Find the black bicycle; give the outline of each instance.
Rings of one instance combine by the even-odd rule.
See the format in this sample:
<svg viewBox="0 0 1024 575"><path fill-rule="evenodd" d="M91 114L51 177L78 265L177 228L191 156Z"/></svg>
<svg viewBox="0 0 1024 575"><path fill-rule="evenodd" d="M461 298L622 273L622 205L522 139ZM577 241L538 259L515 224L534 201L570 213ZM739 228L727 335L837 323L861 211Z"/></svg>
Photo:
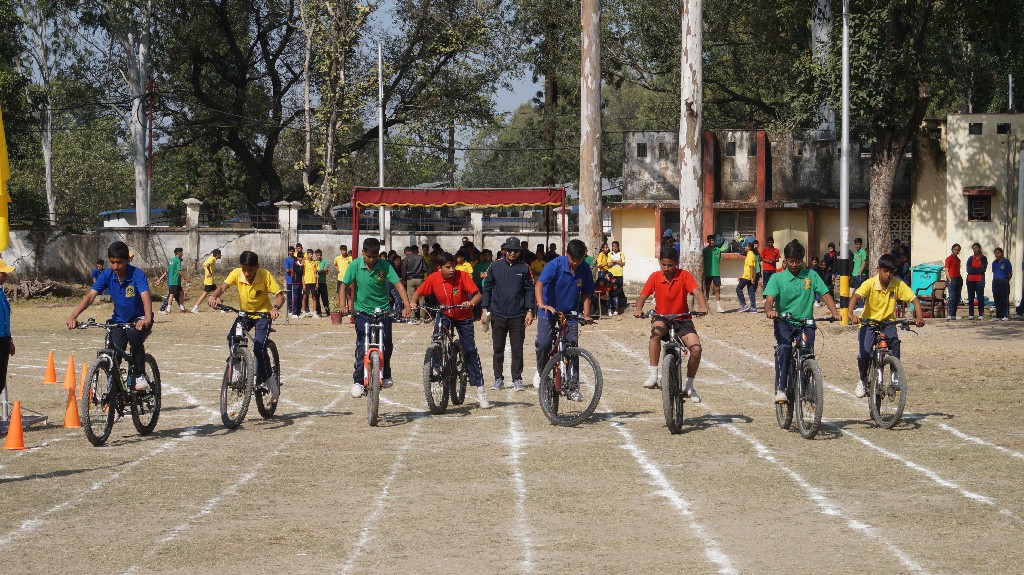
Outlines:
<svg viewBox="0 0 1024 575"><path fill-rule="evenodd" d="M108 322L99 325L92 317L85 322L76 324L78 329L96 327L105 328L104 348L97 351L96 359L89 368L81 400L82 422L86 437L95 446L102 446L109 437L115 420L123 417L125 405L129 407L134 425L140 435L148 435L156 428L161 405L161 387L159 370L155 358L147 353L144 357L144 374L136 374L128 354L113 343L111 333L113 329L134 327L135 322ZM135 391L133 383L137 377L145 378L149 385L149 391ZM127 368L120 368L121 358L129 359Z"/></svg>
<svg viewBox="0 0 1024 575"><path fill-rule="evenodd" d="M826 321L831 322L836 320L831 317L812 319L795 319L790 312L779 316L775 321L782 321L800 329L795 332L792 344L790 368L787 380L786 394L788 399L786 403L775 403L776 416L780 428L788 430L791 426L795 409L799 432L804 439L813 439L819 430L823 411L823 379L820 368L816 360L813 345L806 331L817 329L817 322Z"/></svg>
<svg viewBox="0 0 1024 575"><path fill-rule="evenodd" d="M894 325L903 330L918 333L910 328L915 324L911 319L878 321L861 318L860 325L865 325L875 333L869 367L870 382L867 381L870 417L882 428L891 429L901 420L905 406L908 390L908 379L902 361L892 353L888 336L883 332L886 327Z"/></svg>
<svg viewBox="0 0 1024 575"><path fill-rule="evenodd" d="M576 426L591 415L598 405L603 389L603 379L600 367L595 357L588 351L578 346L570 347L565 339L567 327L570 323L591 324L592 320L588 321L576 312L563 313L558 312L553 315L557 325L549 359L541 372L541 383L539 387L539 401L543 412L551 423L558 426Z"/></svg>
<svg viewBox="0 0 1024 575"><path fill-rule="evenodd" d="M453 405L460 405L464 402L468 381L468 376L464 362L460 343L455 334L455 323L450 321L446 328L442 323L443 312L453 309L466 309L459 306L445 306L433 307L421 306L421 308L433 313L434 333L432 340L425 353L423 364L423 386L428 407L432 414L444 414L450 399Z"/></svg>
<svg viewBox="0 0 1024 575"><path fill-rule="evenodd" d="M216 309L235 313L237 316L229 332L228 341L229 352L220 392L220 408L222 421L225 426L232 429L238 427L244 420L252 397L255 392L257 408L262 417L269 418L276 412L277 403L271 400L271 392L265 380L260 378L253 350L249 346L248 331L254 323L250 320L269 318L270 314L266 312L249 312L221 304ZM282 386L279 354L275 343L268 337L266 347L271 363L270 373L276 377L278 386Z"/></svg>
<svg viewBox="0 0 1024 575"><path fill-rule="evenodd" d="M648 311L641 315L642 318L653 318L665 321L669 329L669 339L662 344L659 365L661 369L661 386L664 412L666 424L671 434L681 434L684 417L684 402L686 398L682 384L683 373L686 363L685 359L689 352L687 348L682 342L676 330L680 327L680 322L691 319L696 315L705 315L696 313L678 314L658 314L653 311Z"/></svg>

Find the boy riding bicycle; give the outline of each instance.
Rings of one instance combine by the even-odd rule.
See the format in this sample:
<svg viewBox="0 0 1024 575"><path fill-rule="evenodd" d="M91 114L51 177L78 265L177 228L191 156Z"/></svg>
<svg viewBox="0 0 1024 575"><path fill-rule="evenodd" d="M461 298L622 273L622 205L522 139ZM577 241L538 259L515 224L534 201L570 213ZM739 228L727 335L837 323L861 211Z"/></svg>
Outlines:
<svg viewBox="0 0 1024 575"><path fill-rule="evenodd" d="M840 316L829 290L820 276L803 267L802 263L805 255L805 250L798 240L793 240L784 247L784 271L773 274L762 292L766 299L764 308L767 318L775 320L782 314L790 314L794 320L805 320L813 318L814 303L816 294L822 298L833 318L839 320ZM811 329L804 331L802 327L795 326L785 321L774 321L774 334L776 339L775 358L776 377L774 398L776 403L788 403L787 382L790 366L793 340L803 333L806 337L808 344L813 347L815 331Z"/></svg>
<svg viewBox="0 0 1024 575"><path fill-rule="evenodd" d="M222 283L210 294L209 303L210 307L216 309L221 302L220 297L231 285L238 285L239 309L252 314L269 313L270 317L252 318L236 318L235 323L243 322L243 329L247 331L255 325L253 352L256 358L258 374L269 390L271 404L276 404L280 394L280 387L275 374L272 373L271 363L266 344L271 328L273 320L279 317L281 308L285 302L285 294L270 272L260 267L257 254L251 251L243 251L239 259L240 267L233 270ZM275 295L274 305L270 305L269 294ZM234 333L235 328L233 323L230 333Z"/></svg>
<svg viewBox="0 0 1024 575"><path fill-rule="evenodd" d="M537 323L537 334L535 342L537 370L534 377L534 386L539 388L541 381L540 371L548 360L556 332L559 328L557 313L567 313L579 310L580 296L583 296L582 313L584 321L590 321L591 297L594 292L594 282L592 273L589 267L582 264L587 252L586 244L575 238L567 244L567 255L557 257L546 265L534 285L536 303L540 312ZM571 321L566 330L566 341L571 347L578 344L578 324Z"/></svg>
<svg viewBox="0 0 1024 575"><path fill-rule="evenodd" d="M392 265L380 257L380 241L375 238L368 238L363 241L361 257L353 260L346 270L342 282L348 289L348 309L365 314L372 314L390 310L389 283L396 287L403 304L402 317L407 319L410 314L410 307L405 288ZM363 377L363 358L365 351L365 327L368 320L365 316L356 314L355 319L356 340L353 379L351 394L356 399L364 394ZM391 359L393 350L392 321L390 317L383 317L382 321L384 328L384 364L382 372L382 387L386 389L392 387Z"/></svg>
<svg viewBox="0 0 1024 575"><path fill-rule="evenodd" d="M78 316L93 303L98 294L105 290L109 293L114 306L114 311L110 321L118 323L135 322L131 328L118 327L111 330L111 341L118 350L125 352L130 344L130 360L137 378L135 382L128 382L136 391L145 392L150 390L150 386L144 375L145 365L144 341L151 333L153 322L152 300L147 279L143 271L129 264L129 248L124 242L116 241L108 246L108 259L111 267L100 272L88 293L84 296L67 321L68 329L75 329Z"/></svg>
<svg viewBox="0 0 1024 575"><path fill-rule="evenodd" d="M848 314L851 322L856 323L862 319L880 322L894 319L896 301L910 302L914 310L916 327L922 327L924 323L921 303L908 285L898 278L894 277L897 264L896 258L889 254L884 254L878 260L877 275L864 281L851 297L848 309ZM855 397L862 398L866 396L867 373L874 344L874 330L868 325L862 325L858 334L859 349L858 356L859 380L855 389ZM900 358L900 342L896 325L888 325L881 330L887 336L890 350L896 358ZM856 306L862 298L865 302L860 319L855 312Z"/></svg>
<svg viewBox="0 0 1024 575"><path fill-rule="evenodd" d="M674 247L666 247L661 249L659 262L661 270L650 275L636 302L634 316L640 319L646 299L653 294L655 298L655 313L663 315L690 314L686 295L691 294L695 297L697 305L697 314L707 314L707 302L703 291L689 272L678 267L679 253ZM688 319L678 320L680 338L689 352L684 395L696 404L701 401L693 386L695 376L699 367L701 352L700 340L692 321ZM662 341L668 341L669 326L664 319L652 318L651 334L649 344L649 376L642 386L649 389L658 388L659 364Z"/></svg>
<svg viewBox="0 0 1024 575"><path fill-rule="evenodd" d="M474 319L473 306L480 302L482 297L473 280L471 275L455 268L455 258L449 253L438 254L437 261L440 266L439 270L429 275L412 296L412 310L418 310L419 297L432 295L437 298L441 306L458 306L464 309L446 310L440 319L440 328L445 329L452 324L456 328L470 385L476 387L480 408L485 409L490 407L483 384L482 367L474 336ZM440 335L435 331L433 337Z"/></svg>

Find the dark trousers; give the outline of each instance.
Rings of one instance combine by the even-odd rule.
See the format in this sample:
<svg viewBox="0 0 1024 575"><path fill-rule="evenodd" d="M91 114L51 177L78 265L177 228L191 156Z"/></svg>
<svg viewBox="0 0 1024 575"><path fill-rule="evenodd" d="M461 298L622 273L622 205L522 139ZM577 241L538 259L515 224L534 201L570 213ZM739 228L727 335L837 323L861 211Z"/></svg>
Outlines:
<svg viewBox="0 0 1024 575"><path fill-rule="evenodd" d="M294 315L300 315L302 312L302 288L304 286L300 283L292 283L289 292L291 297L290 299L292 307L290 312Z"/></svg>
<svg viewBox="0 0 1024 575"><path fill-rule="evenodd" d="M128 328L116 328L111 330L111 341L119 355L123 353L127 355L131 361L134 372L138 375L144 373L145 357L144 359L145 351L144 341L150 334L152 330L152 325L140 331L134 327Z"/></svg>
<svg viewBox="0 0 1024 575"><path fill-rule="evenodd" d="M469 319L456 321L442 313L441 322L445 328L454 323L467 372L470 385L477 387L483 385L482 365L475 340L474 327L474 319ZM436 330L437 322L435 325L434 338L438 335Z"/></svg>
<svg viewBox="0 0 1024 575"><path fill-rule="evenodd" d="M312 299L312 306L318 315L320 312L320 304L317 293L317 284L305 284L304 297L304 308L305 312L310 312L310 299Z"/></svg>
<svg viewBox="0 0 1024 575"><path fill-rule="evenodd" d="M862 326L859 331L858 336L859 347L858 360L858 366L861 380L868 384L868 369L871 358L875 335L875 331L867 326ZM883 333L887 336L889 348L895 357L900 358L900 341L896 326L890 325L883 328Z"/></svg>
<svg viewBox="0 0 1024 575"><path fill-rule="evenodd" d="M10 354L10 348L12 340L12 336L0 337L0 393L2 393L6 386L8 366Z"/></svg>
<svg viewBox="0 0 1024 575"><path fill-rule="evenodd" d="M503 376L504 353L507 337L511 352L511 374L513 380L521 380L524 365L523 354L525 335L525 316L506 318L491 314L491 324L493 351L493 372L496 380Z"/></svg>
<svg viewBox="0 0 1024 575"><path fill-rule="evenodd" d="M368 318L361 314L356 314L355 319L356 338L353 383L363 385L363 363L366 342L364 330L369 322ZM392 318L382 318L384 335L383 342L384 364L382 368L382 377L386 379L391 378L391 359L393 350L392 327Z"/></svg>
<svg viewBox="0 0 1024 575"><path fill-rule="evenodd" d="M736 293L741 307L745 307L747 304L743 292L745 288L749 296L751 307L756 307L756 302L755 295L756 285L748 279L740 279L736 288Z"/></svg>
<svg viewBox="0 0 1024 575"><path fill-rule="evenodd" d="M951 277L947 287L948 291L947 304L947 313L949 317L956 317L957 309L960 303L961 294L963 285L963 277Z"/></svg>
<svg viewBox="0 0 1024 575"><path fill-rule="evenodd" d="M549 359L552 349L554 338L558 329L558 323L557 318L550 317L547 312L541 311L537 321L537 334L535 343L536 353L537 373L541 372ZM565 341L568 346L575 346L578 342L578 323L574 321L569 321L566 326Z"/></svg>
<svg viewBox="0 0 1024 575"><path fill-rule="evenodd" d="M228 334L229 343L231 336L235 331L235 325L242 321L244 331L252 329L255 325L255 331L253 337L253 351L256 361L256 366L257 372L261 381L265 381L271 373L271 363L266 344L272 325L272 320L268 318L250 319L252 318L236 318Z"/></svg>
<svg viewBox="0 0 1024 575"><path fill-rule="evenodd" d="M993 283L992 287L996 318L1008 318L1009 314L1009 292L1010 286L1009 279L993 279Z"/></svg>
<svg viewBox="0 0 1024 575"><path fill-rule="evenodd" d="M975 299L977 299L978 311L978 316L984 316L984 282L978 281L966 281L969 315L975 315L974 311L975 307Z"/></svg>
<svg viewBox="0 0 1024 575"><path fill-rule="evenodd" d="M774 333L776 340L775 354L776 390L787 391L787 382L791 368L790 364L792 360L792 347L794 339L806 333L809 344L813 347L815 334L815 330L805 330L804 328L792 325L784 321L774 321Z"/></svg>
<svg viewBox="0 0 1024 575"><path fill-rule="evenodd" d="M611 289L609 295L608 306L610 311L617 311L626 308L628 304L623 288L623 277L619 276L620 277L613 276Z"/></svg>
<svg viewBox="0 0 1024 575"><path fill-rule="evenodd" d="M326 282L320 282L318 285L319 308L322 309L324 314L330 314L330 306L329 295Z"/></svg>
<svg viewBox="0 0 1024 575"><path fill-rule="evenodd" d="M777 272L770 270L764 270L761 272L762 284L762 294L767 286L772 275Z"/></svg>
<svg viewBox="0 0 1024 575"><path fill-rule="evenodd" d="M286 284L286 290L285 288L286 296L286 307L287 313L292 313L293 307L293 294L292 292L293 284Z"/></svg>

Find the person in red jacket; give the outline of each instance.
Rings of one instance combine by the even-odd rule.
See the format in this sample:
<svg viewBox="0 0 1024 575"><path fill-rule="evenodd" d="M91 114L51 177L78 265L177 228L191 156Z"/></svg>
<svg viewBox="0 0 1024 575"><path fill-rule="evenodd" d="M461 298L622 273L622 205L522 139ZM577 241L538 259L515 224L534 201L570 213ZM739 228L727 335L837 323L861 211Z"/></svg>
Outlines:
<svg viewBox="0 0 1024 575"><path fill-rule="evenodd" d="M769 236L766 240L766 246L760 251L761 267L761 274L762 286L766 287L772 275L777 271L779 262L781 255L779 250L774 247L774 238Z"/></svg>
<svg viewBox="0 0 1024 575"><path fill-rule="evenodd" d="M961 273L961 262L959 258L959 254L961 250L960 244L956 243L951 247L951 255L945 258L944 269L948 284L947 320L956 320L957 309L960 302L961 291L963 284L963 279Z"/></svg>
<svg viewBox="0 0 1024 575"><path fill-rule="evenodd" d="M984 315L984 306L985 276L988 266L988 262L987 257L983 254L979 243L972 244L973 255L967 259L966 269L967 273L966 282L969 311L968 320L975 319L974 309L976 300L978 307L978 312L977 319L981 319Z"/></svg>

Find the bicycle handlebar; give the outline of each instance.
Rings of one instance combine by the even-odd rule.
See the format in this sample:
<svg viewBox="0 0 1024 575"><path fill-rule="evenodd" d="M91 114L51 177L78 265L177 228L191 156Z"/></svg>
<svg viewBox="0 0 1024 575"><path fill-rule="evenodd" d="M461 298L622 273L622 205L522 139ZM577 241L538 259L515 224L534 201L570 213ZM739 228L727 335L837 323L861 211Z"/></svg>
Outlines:
<svg viewBox="0 0 1024 575"><path fill-rule="evenodd" d="M643 312L640 317L641 319L652 318L650 317L662 319L667 321L684 320L707 315L707 312L690 312L682 314L661 314L657 313L650 309L649 311Z"/></svg>
<svg viewBox="0 0 1024 575"><path fill-rule="evenodd" d="M449 305L433 307L423 305L425 306L414 306L409 309L424 309L433 312L442 312L450 310L472 309L472 306L466 305Z"/></svg>
<svg viewBox="0 0 1024 575"><path fill-rule="evenodd" d="M783 321L795 326L805 326L808 321L813 321L814 323L821 322L830 322L840 321L835 318L830 316L818 318L798 319L794 318L792 313L788 312L772 319L775 321Z"/></svg>
<svg viewBox="0 0 1024 575"><path fill-rule="evenodd" d="M881 321L863 318L860 318L859 325L875 328L883 328L892 325L896 326L901 329L908 331L913 331L910 327L916 325L914 320L903 319L895 320L883 320Z"/></svg>
<svg viewBox="0 0 1024 575"><path fill-rule="evenodd" d="M585 319L581 313L576 311L564 312L560 312L556 311L553 315L559 319L559 321L575 321L583 325L588 325L596 323L593 319Z"/></svg>
<svg viewBox="0 0 1024 575"><path fill-rule="evenodd" d="M92 327L101 327L106 329L117 328L128 328L133 327L137 324L134 322L113 322L109 321L102 323L97 323L94 318L89 318L84 322L80 322L76 323L76 329L86 329Z"/></svg>
<svg viewBox="0 0 1024 575"><path fill-rule="evenodd" d="M251 318L270 318L271 316L269 312L250 312L242 310L222 304L218 304L215 309L235 313L241 315L243 314Z"/></svg>

